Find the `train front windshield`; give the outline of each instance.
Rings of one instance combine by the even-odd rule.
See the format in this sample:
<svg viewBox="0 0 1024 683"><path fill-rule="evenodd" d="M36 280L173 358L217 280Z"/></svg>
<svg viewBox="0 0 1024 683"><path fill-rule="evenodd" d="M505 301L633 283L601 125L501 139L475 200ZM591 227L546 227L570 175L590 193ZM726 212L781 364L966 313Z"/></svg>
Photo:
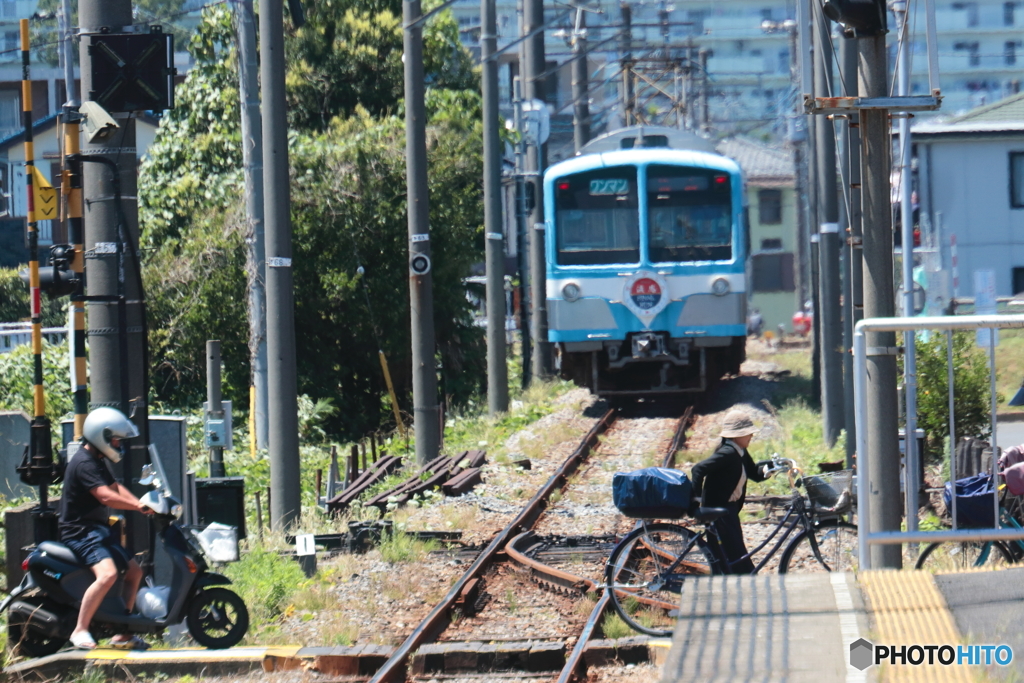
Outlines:
<svg viewBox="0 0 1024 683"><path fill-rule="evenodd" d="M597 170L559 178L555 182L555 206L557 261L559 265L631 264L640 262L637 169L631 165Z"/></svg>
<svg viewBox="0 0 1024 683"><path fill-rule="evenodd" d="M732 206L729 174L723 172L706 169L661 165L652 165L647 168L648 234L650 259L656 263L728 260L732 258Z"/></svg>

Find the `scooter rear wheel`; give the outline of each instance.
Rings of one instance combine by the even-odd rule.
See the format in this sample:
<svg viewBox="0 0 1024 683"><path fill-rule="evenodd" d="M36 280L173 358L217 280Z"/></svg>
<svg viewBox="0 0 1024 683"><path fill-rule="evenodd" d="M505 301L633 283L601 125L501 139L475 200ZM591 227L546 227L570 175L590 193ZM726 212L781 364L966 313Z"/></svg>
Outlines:
<svg viewBox="0 0 1024 683"><path fill-rule="evenodd" d="M58 652L66 643L66 639L44 636L18 624L8 625L8 643L20 655L31 658L44 657Z"/></svg>
<svg viewBox="0 0 1024 683"><path fill-rule="evenodd" d="M231 647L239 643L246 634L249 624L249 615L244 601L233 591L217 586L202 591L191 600L187 612L187 624L189 632L200 645L212 649L221 649Z"/></svg>

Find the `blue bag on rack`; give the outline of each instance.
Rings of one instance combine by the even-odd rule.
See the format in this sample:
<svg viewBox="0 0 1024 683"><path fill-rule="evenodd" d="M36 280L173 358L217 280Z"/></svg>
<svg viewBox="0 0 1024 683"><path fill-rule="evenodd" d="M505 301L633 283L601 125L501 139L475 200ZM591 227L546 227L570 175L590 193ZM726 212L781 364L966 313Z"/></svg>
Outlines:
<svg viewBox="0 0 1024 683"><path fill-rule="evenodd" d="M627 473L616 473L613 478L613 501L616 508L626 517L643 518L676 519L685 515L691 503L692 484L684 472L672 469L653 467Z"/></svg>
<svg viewBox="0 0 1024 683"><path fill-rule="evenodd" d="M987 474L981 474L961 479L956 481L957 526L965 528L994 528L993 492L991 475ZM947 481L943 495L943 499L948 511L952 516L952 485Z"/></svg>

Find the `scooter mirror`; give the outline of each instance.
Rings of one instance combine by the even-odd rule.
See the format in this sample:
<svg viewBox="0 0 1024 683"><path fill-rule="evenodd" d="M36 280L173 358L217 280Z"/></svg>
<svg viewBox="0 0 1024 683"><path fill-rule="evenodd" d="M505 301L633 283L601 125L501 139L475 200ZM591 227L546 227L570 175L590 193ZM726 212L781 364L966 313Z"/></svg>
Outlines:
<svg viewBox="0 0 1024 683"><path fill-rule="evenodd" d="M139 484L146 486L150 485L156 477L156 472L151 464L145 464L142 469L141 476Z"/></svg>

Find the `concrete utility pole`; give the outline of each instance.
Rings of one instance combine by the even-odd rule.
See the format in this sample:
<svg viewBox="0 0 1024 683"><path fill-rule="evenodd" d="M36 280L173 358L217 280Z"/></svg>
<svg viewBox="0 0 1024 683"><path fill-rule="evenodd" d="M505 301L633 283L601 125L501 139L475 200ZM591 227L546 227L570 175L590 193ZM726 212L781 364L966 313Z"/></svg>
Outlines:
<svg viewBox="0 0 1024 683"><path fill-rule="evenodd" d="M238 0L235 9L238 49L243 165L244 165L247 219L247 266L249 282L249 348L252 384L255 395L249 410L254 411L255 445L258 450L266 450L268 437L267 351L265 272L265 255L262 121L258 82L259 68L256 50L255 19L252 0Z"/></svg>
<svg viewBox="0 0 1024 683"><path fill-rule="evenodd" d="M843 175L842 181L845 189L844 216L844 227L846 264L844 291L844 379L846 445L847 468L852 467L856 445L855 441L856 415L853 388L853 358L849 351L852 347L854 326L863 316L863 271L861 218L862 214L860 185L861 184L859 114L851 111L841 131L840 153L842 157L840 164ZM840 41L840 59L842 63L843 87L843 96L856 97L859 91L857 74L858 66L857 40L843 37Z"/></svg>
<svg viewBox="0 0 1024 683"><path fill-rule="evenodd" d="M538 143L527 148L527 172L533 175L526 181L534 183L534 204L529 217L529 237L531 278L532 334L534 345L532 361L534 377L542 379L551 376L552 360L551 345L547 338L546 286L545 227L543 192L543 173L546 167L546 144ZM543 0L525 0L524 22L525 36L537 29L535 36L526 40L524 72L525 80L525 99L545 102L545 85L543 79L545 65L544 32L539 29L545 24Z"/></svg>
<svg viewBox="0 0 1024 683"><path fill-rule="evenodd" d="M88 327L91 399L90 408L111 406L133 415L141 437L132 440L124 458L115 472L120 480L137 494L145 492L136 482L148 457L148 397L145 390L148 370L145 364L144 323L137 265L131 257L123 235L118 234L119 210L123 218L128 238L138 245L137 166L135 119L124 113L111 113L121 128L108 139L87 144L83 154L106 157L116 164L120 178L121 207L114 200L114 178L106 164L83 163L83 183L85 242L88 265L88 292L90 296L111 297L106 301L90 301L88 305ZM114 34L132 28L132 6L130 0L81 0L79 4L80 33L84 36L98 34L105 29ZM93 89L92 69L93 59L89 52L89 40L82 40L80 48L82 100L90 100ZM135 552L148 548L148 529L136 519L136 515L128 515L127 520L130 551ZM118 294L124 296L124 318L119 314ZM123 260L123 292L119 284L119 271Z"/></svg>
<svg viewBox="0 0 1024 683"><path fill-rule="evenodd" d="M434 359L435 347L429 232L425 97L421 11L421 0L404 0L403 5L404 39L404 90L406 106L406 153L408 221L410 260L410 291L415 445L417 463L423 465L438 456L440 442L440 432L437 391L437 378Z"/></svg>
<svg viewBox="0 0 1024 683"><path fill-rule="evenodd" d="M208 340L206 346L207 368L207 415L203 418L222 420L224 416L221 394L221 342L217 340ZM210 477L221 478L226 476L223 459L223 446L210 446Z"/></svg>
<svg viewBox="0 0 1024 683"><path fill-rule="evenodd" d="M297 374L295 341L289 173L285 92L285 65L282 0L263 0L261 4L260 33L262 100L264 125L262 133L265 156L264 186L266 233L266 290L269 418L268 441L271 475L271 498L270 511L272 528L285 530L298 520L301 512L297 403Z"/></svg>
<svg viewBox="0 0 1024 683"><path fill-rule="evenodd" d="M519 302L518 306L521 347L522 376L521 385L524 389L530 385L532 374L532 348L529 303L529 259L528 238L525 169L526 169L523 112L522 81L520 76L516 76L513 81L514 128L519 134L519 140L515 145L515 186L517 241L517 263L519 274ZM526 61L520 51L520 65Z"/></svg>
<svg viewBox="0 0 1024 683"><path fill-rule="evenodd" d="M904 389L906 400L905 423L905 474L907 531L916 531L918 524L918 494L920 477L916 435L917 421L917 396L915 332L908 331L904 333ZM906 113L899 120L899 138L901 151L900 202L903 288L903 316L915 316L914 301L914 234L913 227L911 157L912 149L909 117ZM904 40L899 41L900 48L898 82L898 95L904 97L910 95L909 30L907 24L907 4L905 0L899 0L892 5Z"/></svg>
<svg viewBox="0 0 1024 683"><path fill-rule="evenodd" d="M840 297L839 244L838 224L839 220L836 169L836 151L834 127L831 119L822 115L815 120L819 207L819 240L818 247L819 267L818 312L820 316L819 334L822 415L825 441L829 447L833 446L844 424L842 332L842 321ZM814 86L817 97L834 97L833 81L832 52L828 33L830 26L819 13L814 13L815 58L814 63Z"/></svg>
<svg viewBox="0 0 1024 683"><path fill-rule="evenodd" d="M866 318L893 317L895 313L892 232L890 208L890 148L888 111L883 109L862 109L860 113L863 181L862 190L863 217L864 313ZM870 517L871 528L880 531L899 531L901 524L901 501L899 483L898 413L896 379L896 340L893 332L867 334L867 422L871 425L867 439L869 469ZM862 97L887 97L887 61L884 31L878 35L858 38L860 93ZM870 550L873 568L902 568L901 545L873 545Z"/></svg>
<svg viewBox="0 0 1024 683"><path fill-rule="evenodd" d="M708 60L711 52L706 48L701 47L698 54L700 69L700 88L699 103L700 131L706 133L710 131L709 94L709 88L710 82L708 74Z"/></svg>
<svg viewBox="0 0 1024 683"><path fill-rule="evenodd" d="M577 10L576 27L572 37L573 43L574 60L572 66L572 95L574 103L574 149L577 154L590 141L589 79L587 48L586 13L580 6Z"/></svg>
<svg viewBox="0 0 1024 683"><path fill-rule="evenodd" d="M481 44L483 119L485 236L487 332L488 405L489 414L495 415L508 410L508 379L506 357L505 326L506 315L504 281L504 238L502 228L502 203L501 168L504 149L499 134L499 110L498 65L493 56L497 48L497 37L495 0L481 0Z"/></svg>

